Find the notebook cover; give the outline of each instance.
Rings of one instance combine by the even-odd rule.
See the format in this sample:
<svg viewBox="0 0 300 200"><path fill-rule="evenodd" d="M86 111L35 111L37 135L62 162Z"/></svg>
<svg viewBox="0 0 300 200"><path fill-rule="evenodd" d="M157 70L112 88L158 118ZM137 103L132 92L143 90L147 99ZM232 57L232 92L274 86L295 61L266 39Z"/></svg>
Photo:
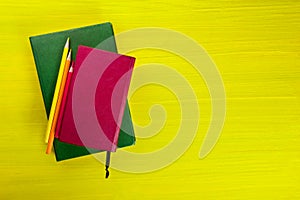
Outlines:
<svg viewBox="0 0 300 200"><path fill-rule="evenodd" d="M102 24L99 24L53 33L30 37L30 41L41 89L47 116L49 116L52 100L55 88L55 84L58 72L63 46L67 38L70 37L70 46L73 51L72 59L75 59L77 48L79 44L102 49L113 52L117 52L113 31L111 23L106 23ZM80 156L88 155L89 153L100 152L89 148L90 152L84 147L67 144L55 139L54 142L55 153L57 161L73 158ZM134 132L129 107L127 102L125 109L118 142L118 147L123 147L133 145L135 141Z"/></svg>
<svg viewBox="0 0 300 200"><path fill-rule="evenodd" d="M75 62L74 70L70 84L66 102L66 106L59 136L59 140L68 143L95 149L109 151L116 151L118 138L127 97L130 81L135 60L135 58L85 46L79 46Z"/></svg>

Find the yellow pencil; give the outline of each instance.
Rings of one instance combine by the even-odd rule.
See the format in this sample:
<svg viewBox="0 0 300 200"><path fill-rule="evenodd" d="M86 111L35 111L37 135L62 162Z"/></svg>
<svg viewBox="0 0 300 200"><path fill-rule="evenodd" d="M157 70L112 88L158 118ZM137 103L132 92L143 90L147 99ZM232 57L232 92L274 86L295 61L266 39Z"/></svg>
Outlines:
<svg viewBox="0 0 300 200"><path fill-rule="evenodd" d="M53 98L50 112L47 126L45 142L47 143L48 142L51 129L55 112L56 107L58 98L59 91L61 83L64 70L65 64L67 57L67 56L69 49L69 38L68 38L65 44L61 61L60 66L60 67L57 80L54 94Z"/></svg>
<svg viewBox="0 0 300 200"><path fill-rule="evenodd" d="M55 135L55 130L59 113L60 111L61 104L64 91L66 81L67 77L71 62L71 48L68 54L67 59L64 66L64 70L62 78L57 102L56 107L54 114L52 125L50 131L49 140L48 138L48 143L46 151L47 155L48 154L51 152Z"/></svg>

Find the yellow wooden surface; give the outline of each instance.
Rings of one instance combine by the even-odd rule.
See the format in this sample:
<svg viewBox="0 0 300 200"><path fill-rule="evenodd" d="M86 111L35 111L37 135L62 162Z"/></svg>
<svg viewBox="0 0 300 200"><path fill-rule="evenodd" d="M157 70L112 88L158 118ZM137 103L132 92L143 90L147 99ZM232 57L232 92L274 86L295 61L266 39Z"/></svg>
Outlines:
<svg viewBox="0 0 300 200"><path fill-rule="evenodd" d="M0 62L0 148L0 199L148 199L300 199L300 106L299 102L300 92L300 2L295 0L283 1L227 1L223 0L203 1L190 0L186 1L104 1L100 0L78 1L40 1L36 0L26 1L9 0L0 2L0 43L1 47ZM194 88L201 110L201 123L194 142L181 158L168 167L149 173L135 174L111 170L111 177L105 181L103 165L91 156L56 164L53 153L49 157L45 153L46 146L43 140L47 122L44 111L41 93L28 39L29 36L104 22L112 21L116 33L140 27L160 27L172 29L183 33L191 37L204 47L217 65L223 79L227 97L227 117L221 137L212 152L204 159L199 159L199 150L208 127L210 116L209 94L202 77L192 75L193 71L186 62L173 55L155 50L142 50L129 53L137 58L137 66L148 63L162 63L178 70L185 68L181 72ZM152 85L141 88L130 99L134 123L142 125L149 123L148 110L153 103L161 103L168 113L167 123L159 133L149 139L138 139L137 144L127 150L139 153L152 151L162 147L172 139L178 127L180 111L172 93L156 85Z"/></svg>

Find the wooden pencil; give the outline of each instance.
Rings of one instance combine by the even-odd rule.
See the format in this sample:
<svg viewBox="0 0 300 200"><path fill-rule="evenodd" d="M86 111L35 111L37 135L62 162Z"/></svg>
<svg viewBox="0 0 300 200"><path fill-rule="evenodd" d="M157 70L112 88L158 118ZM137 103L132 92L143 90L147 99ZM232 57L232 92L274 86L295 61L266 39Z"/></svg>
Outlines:
<svg viewBox="0 0 300 200"><path fill-rule="evenodd" d="M59 91L63 74L68 52L69 50L69 38L68 38L65 44L64 48L60 65L60 67L57 80L54 94L50 111L47 127L46 131L46 135L45 142L47 143L49 139L51 129L54 117L56 107L58 98Z"/></svg>
<svg viewBox="0 0 300 200"><path fill-rule="evenodd" d="M64 70L59 91L57 102L54 114L53 121L51 127L48 143L46 153L48 154L51 152L55 135L55 130L60 110L62 100L66 82L68 73L70 67L71 59L71 51L72 53L71 49L68 54L67 59L65 63Z"/></svg>
<svg viewBox="0 0 300 200"><path fill-rule="evenodd" d="M72 75L73 73L73 61L72 63L68 73L67 79L65 85L63 96L60 109L59 111L59 115L58 117L56 126L55 131L55 138L59 138L60 129L61 127L61 123L62 121L65 108L67 97L70 84Z"/></svg>

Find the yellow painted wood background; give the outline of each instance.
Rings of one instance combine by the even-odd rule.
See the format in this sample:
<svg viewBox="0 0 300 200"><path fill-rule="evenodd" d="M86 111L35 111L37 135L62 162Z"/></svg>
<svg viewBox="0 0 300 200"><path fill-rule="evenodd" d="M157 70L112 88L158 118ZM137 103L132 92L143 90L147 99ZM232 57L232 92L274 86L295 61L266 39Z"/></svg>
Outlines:
<svg viewBox="0 0 300 200"><path fill-rule="evenodd" d="M227 1L223 0L203 1L190 0L184 1L175 0L171 1L106 1L100 0L78 1L67 1L9 0L0 2L0 48L0 115L0 199L152 199L300 199L300 100L300 4L298 0L278 1L269 0L263 1ZM182 72L195 90L201 110L201 123L194 142L181 158L166 168L146 174L134 174L111 170L111 177L105 181L103 165L91 156L56 164L53 152L49 157L45 153L46 146L43 142L46 121L40 89L28 39L29 36L104 22L112 21L116 33L140 27L160 27L172 29L183 33L191 37L204 47L217 65L223 79L227 97L227 116L222 134L215 148L205 159L200 160L198 156L200 147L209 124L210 114L209 94L201 77L191 76L193 72L184 61L166 53L153 50L143 50L130 53L137 58L137 66L151 62L162 63L180 70L183 65L186 70ZM167 125L154 137L147 139L138 139L136 146L127 149L138 153L152 151L165 145L174 135L178 127L178 108L173 101L161 101L160 96L170 100L174 97L162 88L150 85L137 91L130 100L134 122L141 125L149 123L148 110L152 103L162 103L168 113Z"/></svg>

